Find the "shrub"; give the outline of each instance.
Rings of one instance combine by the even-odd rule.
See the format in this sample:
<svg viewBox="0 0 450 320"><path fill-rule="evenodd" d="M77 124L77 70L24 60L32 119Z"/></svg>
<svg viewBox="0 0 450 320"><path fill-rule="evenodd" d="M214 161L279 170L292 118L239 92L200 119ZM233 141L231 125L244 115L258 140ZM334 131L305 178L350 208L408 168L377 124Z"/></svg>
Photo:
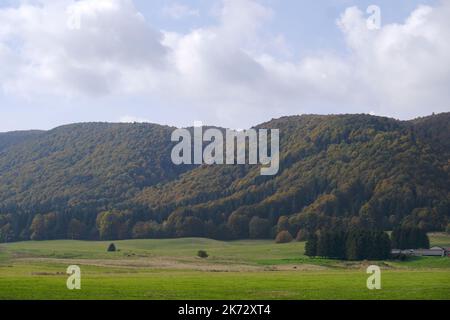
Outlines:
<svg viewBox="0 0 450 320"><path fill-rule="evenodd" d="M276 237L275 242L280 244L283 243L288 243L293 241L293 237L292 236L289 232L290 231L280 231Z"/></svg>
<svg viewBox="0 0 450 320"><path fill-rule="evenodd" d="M199 250L197 254L197 256L203 259L208 258L209 256L206 251L202 250Z"/></svg>
<svg viewBox="0 0 450 320"><path fill-rule="evenodd" d="M447 234L450 234L450 222L447 226L446 231Z"/></svg>
<svg viewBox="0 0 450 320"><path fill-rule="evenodd" d="M114 243L111 243L108 247L107 251L110 252L114 252L116 251L116 247Z"/></svg>

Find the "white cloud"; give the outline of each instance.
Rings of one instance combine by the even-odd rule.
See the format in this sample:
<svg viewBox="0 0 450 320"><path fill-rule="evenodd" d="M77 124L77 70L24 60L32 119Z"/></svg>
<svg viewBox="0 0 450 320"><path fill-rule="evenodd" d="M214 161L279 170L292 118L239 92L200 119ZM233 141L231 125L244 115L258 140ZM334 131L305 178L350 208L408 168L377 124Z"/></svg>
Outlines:
<svg viewBox="0 0 450 320"><path fill-rule="evenodd" d="M0 9L0 44L14 52L18 63L15 74L6 77L2 74L2 87L8 91L26 95L38 93L73 95L81 94L96 95L108 94L114 91L132 91L135 77L143 73L156 73L165 67L166 48L161 44L162 34L148 26L142 15L137 12L131 0L92 0L72 1L64 0L62 1L41 1L36 5L24 3L16 8ZM79 29L68 22L78 18Z"/></svg>
<svg viewBox="0 0 450 320"><path fill-rule="evenodd" d="M8 67L0 69L0 85L11 94L92 95L151 95L166 101L203 109L210 119L215 118L219 124L233 125L237 119L254 124L261 118L288 113L371 112L403 118L450 110L450 92L448 88L450 81L450 1L444 1L437 7L418 7L404 23L388 24L376 31L367 29L365 14L356 7L348 8L338 20L338 26L345 37L348 51L339 55L333 52L321 52L293 60L288 41L281 35L272 35L264 30L265 24L275 16L272 10L252 0L224 0L216 13L217 23L192 30L184 34L153 29L129 0L88 0L41 1L41 5L23 4L15 9L0 9L0 64ZM68 12L80 16L80 29L67 28ZM172 16L194 15L195 10L173 6ZM263 115L255 121L256 114ZM280 55L271 53L278 50Z"/></svg>
<svg viewBox="0 0 450 320"><path fill-rule="evenodd" d="M364 96L360 95L360 100L364 103L371 101L378 106L377 113L386 114L402 117L430 113L435 107L435 111L445 111L450 109L450 92L446 88L450 82L450 44L447 40L450 36L450 2L446 1L440 6L435 8L424 6L417 8L403 24L391 24L383 26L377 33L363 27L365 20L361 11L354 7L346 10L339 22L351 51L347 64L351 67L354 79L346 80L355 82L355 89L359 90Z"/></svg>
<svg viewBox="0 0 450 320"><path fill-rule="evenodd" d="M163 14L174 19L181 19L187 17L193 17L191 16L197 17L200 15L199 10L193 9L185 5L177 3L173 3L169 5L168 5L163 8Z"/></svg>

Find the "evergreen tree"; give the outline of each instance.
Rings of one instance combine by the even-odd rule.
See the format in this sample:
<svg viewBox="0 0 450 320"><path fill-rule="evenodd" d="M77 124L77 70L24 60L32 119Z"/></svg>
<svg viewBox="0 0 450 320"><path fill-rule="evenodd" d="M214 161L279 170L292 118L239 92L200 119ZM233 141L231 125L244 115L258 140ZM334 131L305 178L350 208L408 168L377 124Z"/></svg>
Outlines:
<svg viewBox="0 0 450 320"><path fill-rule="evenodd" d="M333 257L340 259L345 259L346 255L346 240L347 236L345 232L335 232L333 236L332 243L333 251L332 249Z"/></svg>
<svg viewBox="0 0 450 320"><path fill-rule="evenodd" d="M114 252L116 251L116 247L114 243L112 243L108 246L107 251L110 252Z"/></svg>
<svg viewBox="0 0 450 320"><path fill-rule="evenodd" d="M420 228L412 227L403 227L394 230L391 235L392 247L396 249L403 249L401 250L410 249L425 249L430 247L429 239L425 230Z"/></svg>
<svg viewBox="0 0 450 320"><path fill-rule="evenodd" d="M360 254L361 248L362 236L361 232L360 232L356 230L349 232L346 242L346 259L349 260L360 260L361 258L361 252Z"/></svg>
<svg viewBox="0 0 450 320"><path fill-rule="evenodd" d="M305 245L305 255L310 257L314 257L317 256L317 245L318 239L317 235L313 233L309 238Z"/></svg>
<svg viewBox="0 0 450 320"><path fill-rule="evenodd" d="M328 232L321 232L321 233L318 239L317 248L317 256L322 257L332 257L332 245L333 247L332 240L332 235Z"/></svg>

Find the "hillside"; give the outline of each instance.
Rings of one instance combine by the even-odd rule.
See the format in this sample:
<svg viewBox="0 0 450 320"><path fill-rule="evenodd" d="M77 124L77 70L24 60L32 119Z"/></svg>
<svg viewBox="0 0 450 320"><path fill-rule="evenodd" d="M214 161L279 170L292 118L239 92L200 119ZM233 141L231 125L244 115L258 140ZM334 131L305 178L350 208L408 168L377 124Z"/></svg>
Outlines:
<svg viewBox="0 0 450 320"><path fill-rule="evenodd" d="M306 233L322 228L355 228L388 229L401 224L417 225L428 230L443 230L450 220L450 112L407 122L365 115L311 116L285 117L262 124L258 127L280 129L281 162L279 175L272 177L259 176L259 166L174 166L170 159L171 148L170 135L174 128L148 124L116 124L94 123L70 125L18 138L14 135L0 134L0 235L3 240L70 238L101 239L194 236L205 236L218 239L273 237L277 230L289 229L294 236L300 230Z"/></svg>
<svg viewBox="0 0 450 320"><path fill-rule="evenodd" d="M10 147L21 143L22 142L32 138L44 132L40 131L33 130L31 131L16 131L12 132L0 133L0 152Z"/></svg>

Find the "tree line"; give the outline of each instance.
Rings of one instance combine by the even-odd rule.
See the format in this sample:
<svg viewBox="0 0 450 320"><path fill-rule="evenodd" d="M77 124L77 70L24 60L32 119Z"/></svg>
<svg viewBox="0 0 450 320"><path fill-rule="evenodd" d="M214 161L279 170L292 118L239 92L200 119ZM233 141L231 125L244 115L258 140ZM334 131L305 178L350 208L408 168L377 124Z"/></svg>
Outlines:
<svg viewBox="0 0 450 320"><path fill-rule="evenodd" d="M430 246L430 242L426 232L422 229L414 227L408 228L395 228L391 235L391 239L393 248L398 249L428 249Z"/></svg>
<svg viewBox="0 0 450 320"><path fill-rule="evenodd" d="M280 174L270 178L259 176L259 166L175 166L170 160L172 128L145 124L84 124L67 126L14 139L9 135L0 134L0 241L59 239L122 239L133 238L206 237L220 240L253 238L272 239L281 231L288 231L294 238L300 233L302 238L319 230L391 230L396 227L416 227L428 231L444 231L450 221L449 179L450 133L448 129L450 113L408 122L362 115L285 117L265 123L266 128L280 128Z"/></svg>
<svg viewBox="0 0 450 320"><path fill-rule="evenodd" d="M419 228L413 228L405 227L403 228L396 228L391 234L391 238L386 232L378 231L355 230L331 232L329 231L320 231L310 235L305 245L305 255L312 257L324 257L345 260L383 260L391 257L391 249L425 249L430 247L430 243L426 231Z"/></svg>
<svg viewBox="0 0 450 320"><path fill-rule="evenodd" d="M380 260L389 259L391 252L391 242L387 233L379 231L351 230L353 231L325 232L318 232L318 234L314 234L310 237L305 246L305 255L312 257L324 257L345 260Z"/></svg>

